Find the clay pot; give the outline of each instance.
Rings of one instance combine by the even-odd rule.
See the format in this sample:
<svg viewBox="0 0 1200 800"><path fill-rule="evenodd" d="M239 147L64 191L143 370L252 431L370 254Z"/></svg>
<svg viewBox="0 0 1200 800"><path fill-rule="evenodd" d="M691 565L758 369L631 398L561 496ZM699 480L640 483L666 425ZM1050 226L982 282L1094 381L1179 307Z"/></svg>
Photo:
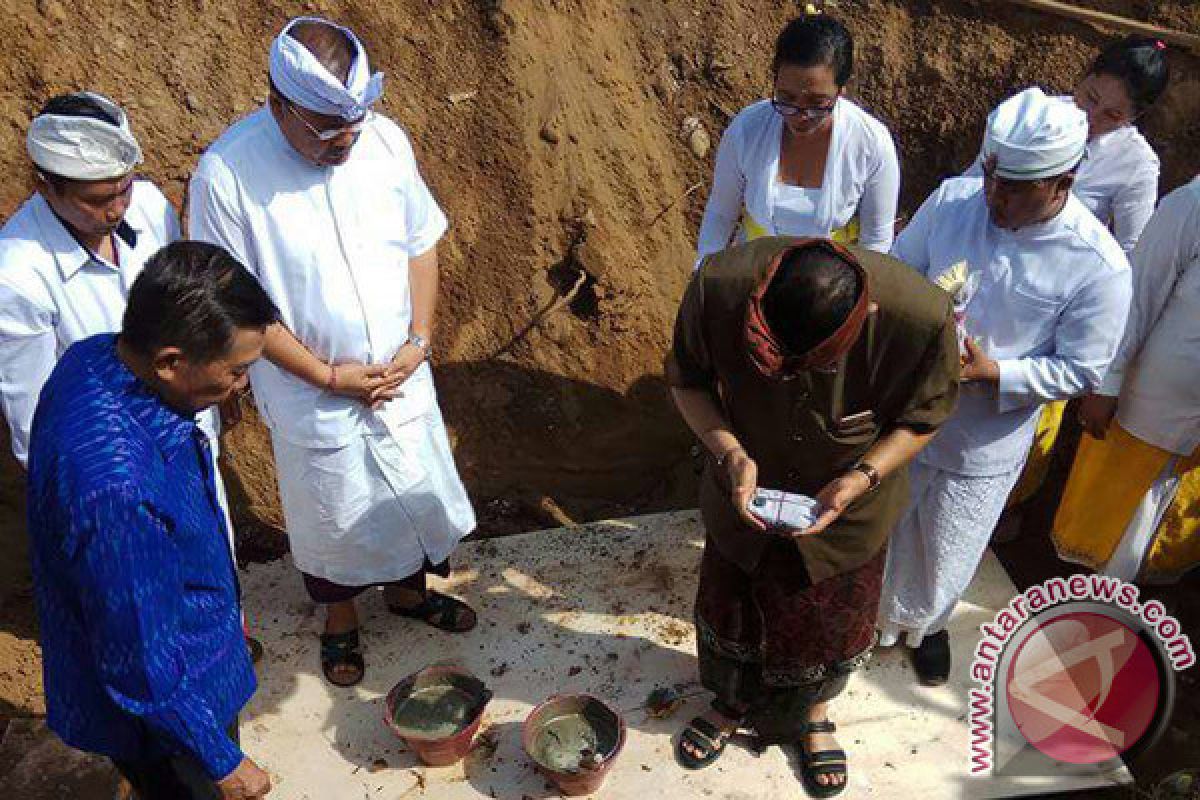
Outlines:
<svg viewBox="0 0 1200 800"><path fill-rule="evenodd" d="M625 743L626 729L622 716L605 703L590 695L554 695L534 708L523 724L522 735L523 747L540 771L556 785L564 796L577 796L591 794L599 789Z"/></svg>
<svg viewBox="0 0 1200 800"><path fill-rule="evenodd" d="M385 703L385 722L418 756L426 764L432 766L447 766L462 760L470 750L474 736L480 728L484 710L493 695L483 683L464 668L453 665L434 665L423 669L403 679L388 694Z"/></svg>

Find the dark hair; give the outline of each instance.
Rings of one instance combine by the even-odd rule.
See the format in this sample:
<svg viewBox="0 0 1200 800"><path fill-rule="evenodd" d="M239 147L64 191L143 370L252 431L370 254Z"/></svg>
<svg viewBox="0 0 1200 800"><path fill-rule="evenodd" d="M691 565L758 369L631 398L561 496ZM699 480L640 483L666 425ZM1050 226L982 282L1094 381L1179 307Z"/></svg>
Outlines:
<svg viewBox="0 0 1200 800"><path fill-rule="evenodd" d="M94 98L83 92L56 95L49 99L36 116L50 115L61 116L84 117L95 119L116 127L121 123L110 111L99 104ZM38 167L38 171L59 193L67 185L75 181Z"/></svg>
<svg viewBox="0 0 1200 800"><path fill-rule="evenodd" d="M177 241L161 249L149 259L131 288L123 320L121 340L142 355L151 355L161 347L178 347L188 359L197 363L210 363L228 352L237 330L251 328L261 330L280 319L278 309L249 271L222 247L198 241Z"/></svg>
<svg viewBox="0 0 1200 800"><path fill-rule="evenodd" d="M347 81L357 53L353 41L345 31L323 20L306 20L297 23L290 28L287 35L301 44L332 74L345 84Z"/></svg>
<svg viewBox="0 0 1200 800"><path fill-rule="evenodd" d="M49 99L38 114L38 116L49 115L83 117L93 118L115 126L120 125L120 120L101 105L91 96L82 92L57 95Z"/></svg>
<svg viewBox="0 0 1200 800"><path fill-rule="evenodd" d="M844 86L850 78L853 68L853 39L849 31L840 21L826 14L800 16L787 24L777 38L772 70L777 74L781 67L786 65L809 67L821 65L830 67L839 86Z"/></svg>
<svg viewBox="0 0 1200 800"><path fill-rule="evenodd" d="M1121 81L1133 104L1135 113L1140 115L1156 102L1166 88L1169 78L1169 66L1164 42L1152 37L1133 34L1104 47L1092 65L1088 73L1109 75Z"/></svg>
<svg viewBox="0 0 1200 800"><path fill-rule="evenodd" d="M807 352L837 331L853 310L861 290L859 275L852 265L825 247L811 247L792 251L785 256L763 298L763 309L768 327L790 353L797 355Z"/></svg>

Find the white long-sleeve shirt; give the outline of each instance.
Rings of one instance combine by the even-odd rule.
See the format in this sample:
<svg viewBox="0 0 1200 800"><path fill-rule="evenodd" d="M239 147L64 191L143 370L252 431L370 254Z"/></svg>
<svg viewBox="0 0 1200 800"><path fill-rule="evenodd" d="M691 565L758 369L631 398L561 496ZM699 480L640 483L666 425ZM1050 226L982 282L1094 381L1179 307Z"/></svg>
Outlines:
<svg viewBox="0 0 1200 800"><path fill-rule="evenodd" d="M129 289L147 259L166 244L180 237L177 214L162 193L150 182L138 179L133 185L131 200L122 225L114 239L119 264L112 264L85 249L66 228L39 193L29 198L0 229L0 404L9 426L14 454L20 463L25 464L34 412L41 389L65 349L74 342L93 335L120 330ZM215 437L215 417L207 413L200 418L207 431Z"/></svg>
<svg viewBox="0 0 1200 800"><path fill-rule="evenodd" d="M1099 392L1112 396L1119 394L1118 418L1122 427L1144 441L1182 456L1190 455L1200 444L1200 177L1166 196L1146 227L1132 256L1134 288L1132 305L1122 344Z"/></svg>
<svg viewBox="0 0 1200 800"><path fill-rule="evenodd" d="M892 245L900 182L900 169L893 139L884 124L847 99L839 97L833 112L833 127L821 188L805 190L779 182L779 165L784 121L768 101L760 101L739 111L726 130L718 147L713 182L699 234L698 252L700 259L729 245L736 232L742 241L768 235L785 235L829 237L858 217L860 246L886 253Z"/></svg>
<svg viewBox="0 0 1200 800"><path fill-rule="evenodd" d="M1072 191L1099 220L1110 227L1119 244L1127 254L1132 252L1157 203L1161 161L1143 136L1134 125L1127 125L1088 141L1086 156L1078 169ZM983 176L979 158L964 175L975 177Z"/></svg>
<svg viewBox="0 0 1200 800"><path fill-rule="evenodd" d="M1157 204L1160 169L1160 159L1136 127L1128 125L1092 139L1088 144L1088 154L1077 173L1073 193L1103 222L1110 225L1116 239L1126 253L1132 252Z"/></svg>
<svg viewBox="0 0 1200 800"><path fill-rule="evenodd" d="M980 274L978 287L966 308L966 330L999 365L1000 385L967 384L953 416L919 457L924 463L959 474L974 476L996 475L1018 467L1028 452L1041 404L1082 394L1099 385L1117 349L1129 308L1131 285L1129 262L1112 235L1074 195L1052 220L1013 231L998 228L990 222L981 179L963 177L946 181L924 203L896 241L893 254L933 280L965 260L969 272Z"/></svg>
<svg viewBox="0 0 1200 800"><path fill-rule="evenodd" d="M448 222L420 176L408 137L392 120L373 114L345 164L320 168L303 159L286 141L268 108L262 108L234 124L206 151L191 181L189 205L190 235L225 247L254 273L280 310L284 324L317 356L327 362L387 363L408 340L412 309L408 261L431 250L446 230ZM266 423L289 443L311 448L344 446L353 436L390 429L428 413L436 400L429 363L424 362L402 386L403 394L374 412L358 401L315 387L262 359L250 372L256 400Z"/></svg>

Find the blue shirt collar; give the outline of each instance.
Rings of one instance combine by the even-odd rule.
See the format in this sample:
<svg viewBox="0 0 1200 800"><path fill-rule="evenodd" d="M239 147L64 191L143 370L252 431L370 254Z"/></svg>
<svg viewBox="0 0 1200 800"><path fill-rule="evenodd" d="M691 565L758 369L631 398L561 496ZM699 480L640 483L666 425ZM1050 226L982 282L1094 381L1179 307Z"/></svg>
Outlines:
<svg viewBox="0 0 1200 800"><path fill-rule="evenodd" d="M97 352L91 362L91 369L114 394L127 398L123 405L135 422L154 438L157 446L167 460L175 456L183 445L193 440L199 430L194 417L177 411L169 406L122 362L117 351L117 334L108 334L96 337Z"/></svg>

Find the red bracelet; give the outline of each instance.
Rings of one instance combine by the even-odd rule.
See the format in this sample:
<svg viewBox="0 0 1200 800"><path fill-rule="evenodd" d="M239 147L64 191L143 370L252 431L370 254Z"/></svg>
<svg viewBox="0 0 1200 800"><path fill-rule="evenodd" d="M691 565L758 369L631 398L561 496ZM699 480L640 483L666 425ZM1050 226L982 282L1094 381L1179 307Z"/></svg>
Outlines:
<svg viewBox="0 0 1200 800"><path fill-rule="evenodd" d="M337 388L337 365L331 364L330 367L331 371L327 387L329 391L336 392Z"/></svg>

